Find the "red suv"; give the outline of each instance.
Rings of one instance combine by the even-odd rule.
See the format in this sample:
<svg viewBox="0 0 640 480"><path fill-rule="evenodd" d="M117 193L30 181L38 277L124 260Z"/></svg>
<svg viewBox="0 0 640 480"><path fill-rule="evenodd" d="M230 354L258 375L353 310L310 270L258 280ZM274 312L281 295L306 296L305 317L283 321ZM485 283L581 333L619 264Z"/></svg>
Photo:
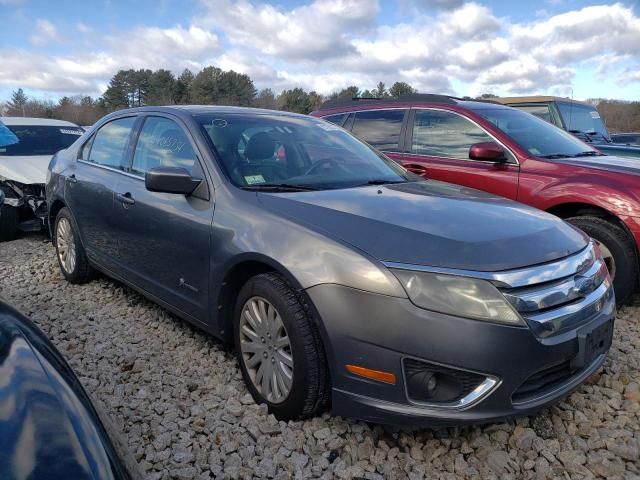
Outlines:
<svg viewBox="0 0 640 480"><path fill-rule="evenodd" d="M566 132L526 112L490 102L468 101L441 95L417 95L399 99L358 99L326 103L312 114L341 126L398 162L408 170L429 179L445 181L479 189L516 200L557 215L583 230L598 242L614 281L615 292L619 302L625 301L636 288L638 281L638 248L640 241L640 164L638 160L605 155Z"/></svg>

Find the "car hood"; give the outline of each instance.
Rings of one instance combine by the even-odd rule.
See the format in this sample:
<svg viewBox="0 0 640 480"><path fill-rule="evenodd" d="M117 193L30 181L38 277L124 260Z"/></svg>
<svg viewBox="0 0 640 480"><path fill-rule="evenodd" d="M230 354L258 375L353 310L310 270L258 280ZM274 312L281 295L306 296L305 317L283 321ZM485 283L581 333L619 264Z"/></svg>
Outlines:
<svg viewBox="0 0 640 480"><path fill-rule="evenodd" d="M460 186L434 181L400 184L312 192L260 194L261 203L267 208L328 236L349 244L377 259L383 261L481 271L502 271L551 261L573 254L588 245L586 236L556 217L541 211L503 198Z"/></svg>
<svg viewBox="0 0 640 480"><path fill-rule="evenodd" d="M104 433L101 422L80 384L60 355L41 332L27 319L0 299L0 478L28 478L36 480L49 478L100 479L127 479L126 470L120 464L109 438Z"/></svg>
<svg viewBox="0 0 640 480"><path fill-rule="evenodd" d="M590 168L628 174L640 175L640 159L629 157L607 155L602 156L588 157L576 157L564 159L554 159L553 162L563 163L586 168Z"/></svg>
<svg viewBox="0 0 640 480"><path fill-rule="evenodd" d="M49 163L52 157L51 155L45 155L43 156L0 156L0 177L18 182L24 184L42 184L46 183L46 175Z"/></svg>

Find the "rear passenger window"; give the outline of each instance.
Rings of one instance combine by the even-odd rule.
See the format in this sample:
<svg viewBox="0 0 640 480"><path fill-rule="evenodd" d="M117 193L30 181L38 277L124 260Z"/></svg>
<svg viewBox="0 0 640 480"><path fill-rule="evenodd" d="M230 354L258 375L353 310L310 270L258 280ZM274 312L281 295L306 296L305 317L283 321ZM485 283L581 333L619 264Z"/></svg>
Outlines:
<svg viewBox="0 0 640 480"><path fill-rule="evenodd" d="M396 109L394 110L381 110L358 112L357 111L352 129L353 134L376 148L383 151L399 151L399 141L405 110Z"/></svg>
<svg viewBox="0 0 640 480"><path fill-rule="evenodd" d="M126 161L125 156L125 152L132 127L136 121L136 117L126 117L109 122L99 129L92 142L88 160L97 164L119 169L124 170Z"/></svg>
<svg viewBox="0 0 640 480"><path fill-rule="evenodd" d="M328 121L337 125L342 126L347 115L346 113L342 113L344 114L339 114L326 116L322 117L322 119Z"/></svg>
<svg viewBox="0 0 640 480"><path fill-rule="evenodd" d="M132 174L143 175L153 167L183 167L191 173L196 160L196 156L185 134L178 124L172 120L162 117L147 117L139 136L133 160L132 169Z"/></svg>
<svg viewBox="0 0 640 480"><path fill-rule="evenodd" d="M431 110L417 110L413 131L412 152L425 155L461 159L469 159L469 149L474 143L494 141L491 137L475 124L461 116L450 112Z"/></svg>

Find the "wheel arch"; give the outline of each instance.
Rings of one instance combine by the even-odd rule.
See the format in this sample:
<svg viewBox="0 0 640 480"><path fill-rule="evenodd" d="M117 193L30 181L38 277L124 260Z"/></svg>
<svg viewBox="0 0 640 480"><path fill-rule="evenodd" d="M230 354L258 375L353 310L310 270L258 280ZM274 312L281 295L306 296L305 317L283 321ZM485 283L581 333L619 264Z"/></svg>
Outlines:
<svg viewBox="0 0 640 480"><path fill-rule="evenodd" d="M233 314L239 291L246 282L255 275L271 272L281 274L293 288L300 292L305 292L301 284L290 271L277 261L265 255L254 253L247 253L238 256L231 262L224 267L218 289L214 292L213 296L218 314L218 335L227 340L232 339L232 330Z"/></svg>
<svg viewBox="0 0 640 480"><path fill-rule="evenodd" d="M332 360L334 357L332 347L318 311L303 287L292 272L279 262L270 257L255 253L246 253L236 257L233 262L227 265L225 269L217 291L213 293L217 315L217 328L216 335L227 342L233 342L233 324L235 307L240 289L249 279L258 274L271 272L282 275L287 281L303 298L309 310L309 314L320 335L323 345L330 374L330 378L335 372Z"/></svg>
<svg viewBox="0 0 640 480"><path fill-rule="evenodd" d="M546 211L563 219L567 219L572 217L587 216L593 216L601 218L614 224L622 229L631 240L634 247L636 270L640 264L640 253L634 235L626 224L618 216L603 208L592 204L577 202L567 203L559 204L547 209Z"/></svg>
<svg viewBox="0 0 640 480"><path fill-rule="evenodd" d="M583 216L587 215L599 217L609 221L615 224L621 228L633 239L634 237L627 225L615 214L604 208L593 204L581 202L568 202L566 203L560 203L546 209L547 212L564 219L579 216ZM638 254L636 245L636 256Z"/></svg>
<svg viewBox="0 0 640 480"><path fill-rule="evenodd" d="M55 244L54 225L56 218L58 214L62 208L67 207L63 200L57 198L49 205L47 218L49 229L49 234L53 243Z"/></svg>

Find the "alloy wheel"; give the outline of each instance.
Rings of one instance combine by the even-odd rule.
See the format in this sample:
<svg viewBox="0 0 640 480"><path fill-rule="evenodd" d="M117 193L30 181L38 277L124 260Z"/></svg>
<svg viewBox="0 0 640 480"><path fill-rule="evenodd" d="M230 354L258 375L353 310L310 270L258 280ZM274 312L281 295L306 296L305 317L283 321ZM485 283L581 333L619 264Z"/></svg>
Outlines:
<svg viewBox="0 0 640 480"><path fill-rule="evenodd" d="M58 220L56 231L56 240L57 252L60 263L65 272L69 274L74 271L76 264L76 252L72 227L70 221L66 218L63 217Z"/></svg>
<svg viewBox="0 0 640 480"><path fill-rule="evenodd" d="M290 340L280 314L272 304L263 297L255 296L247 300L242 309L239 328L240 332L240 348L244 365L254 386L268 402L276 404L284 402L291 391L293 383L293 374L294 366Z"/></svg>

